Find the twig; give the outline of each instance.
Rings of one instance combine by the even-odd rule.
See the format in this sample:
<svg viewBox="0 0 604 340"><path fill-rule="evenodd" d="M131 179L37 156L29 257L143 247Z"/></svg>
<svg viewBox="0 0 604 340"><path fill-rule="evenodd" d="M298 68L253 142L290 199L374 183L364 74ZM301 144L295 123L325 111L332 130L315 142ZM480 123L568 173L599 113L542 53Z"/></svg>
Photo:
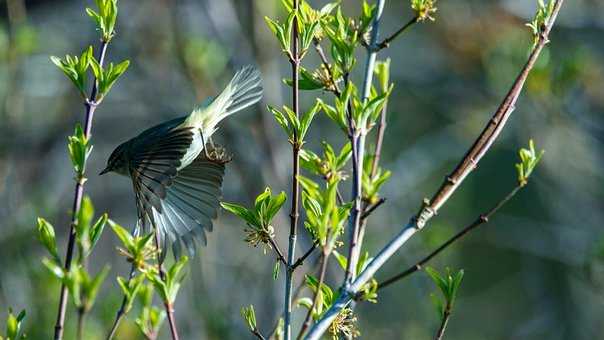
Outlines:
<svg viewBox="0 0 604 340"><path fill-rule="evenodd" d="M121 321L125 315L125 310L128 300L127 296L124 295L122 302L116 314L114 321L110 330L106 338L107 340L111 340L115 335ZM132 264L128 280L126 285L129 286L131 281L134 277L136 272L136 265Z"/></svg>
<svg viewBox="0 0 604 340"><path fill-rule="evenodd" d="M292 147L293 166L292 173L292 200L290 216L290 229L288 249L287 267L285 285L284 326L285 340L291 340L291 319L292 303L293 271L292 266L294 262L299 212L299 184L298 179L300 171L299 158L299 153L301 146L298 140L297 132L294 131ZM299 32L298 21L294 19L293 26L291 43L290 60L292 67L292 109L294 110L296 117L299 117L299 66L300 62L299 53L299 43L298 39ZM293 0L293 11L297 11L299 6L299 0Z"/></svg>
<svg viewBox="0 0 604 340"><path fill-rule="evenodd" d="M288 265L288 263L283 254L281 250L278 245L272 237L270 237L269 240L271 247L275 252L279 261L284 265L287 267Z"/></svg>
<svg viewBox="0 0 604 340"><path fill-rule="evenodd" d="M171 334L172 340L179 340L179 337L175 322L174 315L174 311L172 303L168 300L164 301L165 310L168 321ZM154 224L155 245L157 250L157 265L160 277L162 281L166 282L166 275L162 265L161 256L161 251L168 251L165 249L161 249L160 245L159 236L159 231Z"/></svg>
<svg viewBox="0 0 604 340"><path fill-rule="evenodd" d="M375 47L378 51L385 48L389 47L390 43L395 39L402 33L414 24L418 22L418 17L414 17L400 28L394 33L388 37L383 40L382 42L378 43Z"/></svg>
<svg viewBox="0 0 604 340"><path fill-rule="evenodd" d="M389 278L378 284L378 289L384 288L408 276L413 273L422 269L429 261L451 245L462 238L470 232L483 224L488 223L491 217L510 200L514 197L519 190L524 187L522 185L518 185L513 189L508 194L486 213L479 215L479 217L441 245L436 249L415 264L411 266L406 270Z"/></svg>
<svg viewBox="0 0 604 340"><path fill-rule="evenodd" d="M451 313L451 306L450 302L447 302L446 304L441 323L435 337L435 340L440 340L442 339L448 323Z"/></svg>
<svg viewBox="0 0 604 340"><path fill-rule="evenodd" d="M313 41L315 48L315 49L321 60L322 64L326 69L330 78L330 80L333 85L333 89L331 89L334 94L338 97L340 97L341 92L340 91L333 73L328 60L321 46L319 41L315 38Z"/></svg>
<svg viewBox="0 0 604 340"><path fill-rule="evenodd" d="M75 226L77 223L77 218L81 205L84 189L84 179L79 179L76 183L72 208L72 213L69 236L64 266L66 272L70 272L74 251L76 235ZM96 79L93 78L93 84L90 96L84 103L86 110L84 132L87 139L91 138L92 123L95 111L97 107L96 100L98 91L97 86ZM63 282L61 286L57 318L55 325L54 339L59 340L63 338L64 325L68 295L68 291L66 286ZM102 40L98 58L99 65L103 65L108 45L107 41Z"/></svg>
<svg viewBox="0 0 604 340"><path fill-rule="evenodd" d="M342 309L346 307L365 283L371 279L374 275L391 256L418 231L422 229L448 199L467 176L474 169L500 133L511 113L528 75L545 45L549 42L548 35L552 28L564 0L557 0L553 11L527 61L510 90L492 118L462 160L429 202L425 201L419 213L411 217L408 223L374 258L357 278L352 283L347 290L343 291L330 309L325 312L320 320L313 326L306 339L319 339Z"/></svg>
<svg viewBox="0 0 604 340"><path fill-rule="evenodd" d="M349 252L344 284L347 285L355 279L355 271L360 253L359 232L361 222L362 208L362 186L363 166L366 132L364 127L356 127L356 132L350 124L349 128L352 132L353 173L352 180L353 183L352 196L354 203L349 219L350 241ZM370 94L377 54L377 50L373 48L378 40L379 26L385 3L385 0L378 0L377 3L376 13L373 20L371 33L370 44L367 50L368 54L365 70L362 97L363 102L367 101Z"/></svg>
<svg viewBox="0 0 604 340"><path fill-rule="evenodd" d="M370 216L374 211L384 203L386 202L386 199L384 198L380 198L376 203L370 206L365 209L363 214L361 217L362 220L364 220Z"/></svg>
<svg viewBox="0 0 604 340"><path fill-rule="evenodd" d="M314 294L313 302L308 311L305 318L302 326L298 335L297 339L301 339L311 323L313 311L318 303L319 298L321 290L321 287L324 283L327 266L330 253L324 250L321 257L321 267L319 276L318 283L316 290Z"/></svg>
<svg viewBox="0 0 604 340"><path fill-rule="evenodd" d="M77 340L81 340L83 339L84 329L84 323L86 311L81 307L77 310L78 317L77 318L77 325L76 338Z"/></svg>
<svg viewBox="0 0 604 340"><path fill-rule="evenodd" d="M317 247L318 246L318 242L314 241L312 245L307 251L306 253L296 260L296 262L292 265L292 269L295 269L304 263L304 262L312 253Z"/></svg>
<svg viewBox="0 0 604 340"><path fill-rule="evenodd" d="M251 330L251 333L257 338L261 340L266 340L266 339L260 332L257 328L255 328Z"/></svg>

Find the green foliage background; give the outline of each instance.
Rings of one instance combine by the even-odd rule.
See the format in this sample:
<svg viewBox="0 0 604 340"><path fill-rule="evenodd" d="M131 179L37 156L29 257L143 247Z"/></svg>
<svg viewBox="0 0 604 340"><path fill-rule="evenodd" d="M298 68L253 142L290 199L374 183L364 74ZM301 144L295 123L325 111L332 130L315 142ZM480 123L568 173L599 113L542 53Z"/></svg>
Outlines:
<svg viewBox="0 0 604 340"><path fill-rule="evenodd" d="M430 226L403 248L378 277L403 269L487 209L516 183L516 150L532 137L546 152L529 185L486 226L444 253L432 266L462 268L466 272L446 338L452 339L594 339L604 331L604 276L603 141L604 82L603 3L596 0L567 1L551 36L552 43L540 59L501 139ZM96 112L93 134L94 153L90 159L87 189L99 213L106 211L124 226L133 225L136 214L129 180L113 175L96 177L114 146L150 125L190 112L195 104L216 93L238 67L254 61L262 69L266 91L263 105L228 120L218 133L217 139L235 156L225 178L225 201L249 202L270 183L275 193L288 189L290 151L265 104L291 101L280 79L290 70L263 18L276 16L278 1L190 0L186 1L121 1L117 37L110 46L109 61L131 60L130 68ZM36 216L45 216L57 228L59 252L64 253L72 192L72 168L64 145L76 121L82 121L81 99L47 56L76 54L97 37L80 1L7 0L0 2L0 318L4 319L9 307L28 310L24 324L30 339L50 338L60 288L40 261L45 249L35 240ZM431 193L477 135L517 73L533 41L525 25L536 7L533 0L439 1L435 23L420 23L398 38L380 57L390 57L394 91L390 99L383 165L393 173L382 193L389 201L376 212L369 227L366 248L374 251L402 226L424 196ZM191 260L191 271L176 302L178 324L185 339L237 339L250 336L238 310L245 305L254 304L260 330L268 331L281 309L283 284L272 280L273 263L245 245L243 227L233 216L223 212L199 257ZM418 275L380 292L377 304L361 304L358 312L362 338L429 339L438 323L428 295L435 290L427 275ZM107 280L87 325L88 339L102 339L121 300L118 282ZM119 242L109 231L103 235L90 262L95 272L108 262L112 265L110 277L127 274L128 267L114 248ZM381 36L394 31L413 15L406 1L388 1ZM318 114L307 140L337 140L339 131L326 117ZM120 328L119 339L139 339L132 313ZM274 221L275 234L285 237L288 216L278 215ZM361 5L347 0L342 3L347 14L356 14ZM302 112L309 108L316 99L302 93ZM74 317L68 317L67 338L73 338ZM319 65L315 54L310 51L304 62ZM301 309L294 317L303 319L305 311ZM309 145L320 153L320 143ZM328 273L328 281L341 280Z"/></svg>

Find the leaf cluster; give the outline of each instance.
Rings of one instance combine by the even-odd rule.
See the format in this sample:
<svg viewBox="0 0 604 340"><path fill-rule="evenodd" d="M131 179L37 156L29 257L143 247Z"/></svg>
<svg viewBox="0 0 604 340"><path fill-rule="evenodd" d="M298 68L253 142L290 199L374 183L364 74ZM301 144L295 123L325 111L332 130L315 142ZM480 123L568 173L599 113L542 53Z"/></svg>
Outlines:
<svg viewBox="0 0 604 340"><path fill-rule="evenodd" d="M546 4L544 0L538 0L537 9L532 21L525 25L530 28L533 36L533 47L537 44L543 33L545 32L546 26L549 21L554 10L555 0L547 0Z"/></svg>
<svg viewBox="0 0 604 340"><path fill-rule="evenodd" d="M464 275L464 271L460 270L454 273L449 269L447 267L446 274L443 275L436 270L428 266L425 271L439 289L442 295L442 299L433 294L431 296L433 302L440 318L446 317L453 307L460 285Z"/></svg>
<svg viewBox="0 0 604 340"><path fill-rule="evenodd" d="M537 153L535 147L533 140L531 139L529 142L529 148L527 149L521 148L518 153L520 158L520 162L515 165L517 170L518 176L518 182L520 186L526 185L530 176L537 165L541 159L545 151L543 150Z"/></svg>
<svg viewBox="0 0 604 340"><path fill-rule="evenodd" d="M154 288L152 283L142 284L139 290L140 301L142 305L142 309L138 317L136 318L135 322L142 334L149 340L156 339L162 324L166 317L166 314L164 310L153 305L153 298Z"/></svg>
<svg viewBox="0 0 604 340"><path fill-rule="evenodd" d="M12 310L13 309L9 308L7 317L6 322L6 332L4 336L0 336L0 340L16 340L27 339L26 335L22 333L22 323L26 316L25 310L22 310L18 315L14 315Z"/></svg>
<svg viewBox="0 0 604 340"><path fill-rule="evenodd" d="M90 8L86 8L87 14L93 19L101 33L102 39L105 42L109 42L113 37L115 33L115 26L117 18L118 10L117 4L117 0L95 0L95 2L97 9L96 11Z"/></svg>
<svg viewBox="0 0 604 340"><path fill-rule="evenodd" d="M329 253L335 246L339 236L343 233L344 225L347 219L352 205L349 203L342 205L337 205L337 193L338 181L336 180L326 183L326 188L321 188L315 181L303 176L299 176L298 180L303 189L302 196L302 204L306 213L306 219L304 222L306 228L317 242L323 247L325 253Z"/></svg>
<svg viewBox="0 0 604 340"><path fill-rule="evenodd" d="M255 247L261 243L265 246L264 250L271 247L270 241L274 236L274 229L271 223L274 217L282 207L286 199L286 194L283 192L277 195L272 195L271 189L267 187L264 192L257 196L255 200L254 206L249 209L239 204L222 202L221 204L223 208L237 216L245 222L248 227L245 231L248 235L244 241Z"/></svg>
<svg viewBox="0 0 604 340"><path fill-rule="evenodd" d="M313 174L323 177L329 182L336 182L346 179L346 175L343 169L351 157L352 148L350 143L346 143L342 148L339 153L336 153L331 145L324 141L323 143L322 141L323 153L322 157L310 150L306 149L301 150L300 154L301 162L301 166Z"/></svg>

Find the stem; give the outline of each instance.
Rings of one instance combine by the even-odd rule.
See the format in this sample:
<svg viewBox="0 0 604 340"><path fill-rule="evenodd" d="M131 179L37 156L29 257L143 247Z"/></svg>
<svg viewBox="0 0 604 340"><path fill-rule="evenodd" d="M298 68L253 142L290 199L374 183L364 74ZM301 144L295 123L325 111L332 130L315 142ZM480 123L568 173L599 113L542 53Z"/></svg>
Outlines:
<svg viewBox="0 0 604 340"><path fill-rule="evenodd" d="M386 199L384 198L380 198L376 203L370 206L366 207L366 208L361 218L363 220L367 219L374 211L384 203L386 202Z"/></svg>
<svg viewBox="0 0 604 340"><path fill-rule="evenodd" d="M262 335L258 329L254 329L250 331L252 332L252 334L257 338L261 340L266 340L266 338Z"/></svg>
<svg viewBox="0 0 604 340"><path fill-rule="evenodd" d="M519 190L524 187L521 185L517 185L508 194L486 213L480 215L470 224L457 233L428 255L404 271L389 278L378 284L378 289L384 288L422 269L429 261L451 245L462 238L468 233L482 225L489 222L490 218L510 200L514 197Z"/></svg>
<svg viewBox="0 0 604 340"><path fill-rule="evenodd" d="M295 269L304 263L304 262L312 253L316 248L318 246L318 242L315 241L311 247L310 247L306 253L296 260L296 262L292 265L292 269Z"/></svg>
<svg viewBox="0 0 604 340"><path fill-rule="evenodd" d="M362 179L366 132L366 126L356 127L355 131L352 126L348 126L352 133L353 171L352 180L353 184L352 197L354 201L354 205L349 218L350 242L348 261L345 278L345 284L347 285L355 279L355 273L354 269L357 265L361 247L359 240L359 233L362 211ZM370 94L374 71L377 55L377 51L374 47L378 38L380 20L385 4L385 0L377 0L377 11L373 20L371 33L370 44L367 50L368 54L365 70L362 97L362 101L366 102Z"/></svg>
<svg viewBox="0 0 604 340"><path fill-rule="evenodd" d="M316 38L313 42L317 53L318 54L323 66L325 67L327 71L333 86L332 92L337 96L335 97L340 97L341 92L340 91L333 73L327 58L319 42Z"/></svg>
<svg viewBox="0 0 604 340"><path fill-rule="evenodd" d="M342 291L340 295L329 310L325 311L322 317L312 328L306 338L318 340L342 309L346 307L366 282L370 280L389 258L418 231L422 229L448 199L471 171L475 169L478 163L489 149L503 128L512 111L530 71L533 67L541 51L548 42L548 35L551 30L564 0L557 0L552 14L522 70L496 112L483 131L451 175L439 189L430 201L425 201L420 211L412 217L405 227L380 251L359 276L346 290Z"/></svg>
<svg viewBox="0 0 604 340"><path fill-rule="evenodd" d="M376 45L375 47L378 51L385 48L389 47L390 43L394 40L402 33L405 31L414 24L418 22L418 17L414 17L400 28L394 33L390 36L386 38L381 42Z"/></svg>
<svg viewBox="0 0 604 340"><path fill-rule="evenodd" d="M305 332L311 324L313 310L314 310L318 303L321 289L321 287L324 283L328 260L330 253L324 250L322 254L321 261L321 266L319 278L317 288L314 294L313 302L307 313L304 321L300 331L298 335L297 339L302 339Z"/></svg>
<svg viewBox="0 0 604 340"><path fill-rule="evenodd" d="M273 238L269 238L269 242L271 246L275 252L279 261L284 265L287 267L288 265L288 263L285 258L281 250L278 245Z"/></svg>
<svg viewBox="0 0 604 340"><path fill-rule="evenodd" d="M72 206L72 214L71 223L69 228L70 230L64 266L65 272L69 272L71 268L76 238L75 227L77 223L77 217L82 201L84 189L84 179L79 179L76 183L74 194L74 198ZM61 340L63 337L64 326L68 296L68 290L63 282L61 285L57 318L55 325L54 340ZM85 124L84 129L86 138L90 139L91 135L92 123L95 111L97 106L96 99L98 90L97 88L96 79L94 79L90 97L85 102L86 113L85 114ZM107 41L101 41L101 47L99 52L98 61L101 66L103 65L108 45Z"/></svg>
<svg viewBox="0 0 604 340"><path fill-rule="evenodd" d="M85 315L86 313L83 308L79 308L78 310L77 327L76 339L78 340L82 340L82 338L83 340Z"/></svg>
<svg viewBox="0 0 604 340"><path fill-rule="evenodd" d="M292 171L292 201L290 215L290 229L288 249L287 267L285 285L284 324L284 340L291 340L291 314L292 308L293 268L295 253L299 212L299 187L298 178L300 171L299 158L299 154L301 143L298 139L297 132L294 131L292 147L293 168ZM298 118L299 116L299 64L300 64L298 40L299 32L298 22L294 19L293 26L291 44L290 59L292 67L292 79L293 83L292 90L292 108ZM299 6L299 0L293 0L293 11L297 11Z"/></svg>
<svg viewBox="0 0 604 340"><path fill-rule="evenodd" d="M451 314L451 306L449 302L447 302L443 315L441 323L435 337L435 340L440 340L442 339Z"/></svg>
<svg viewBox="0 0 604 340"><path fill-rule="evenodd" d="M122 302L118 310L113 324L108 334L106 340L110 340L114 337L118 327L126 312L125 310L128 300L126 295L123 296ZM127 282L127 286L130 286L130 282L134 277L136 272L136 268L135 264L133 264L130 271L129 277Z"/></svg>
<svg viewBox="0 0 604 340"><path fill-rule="evenodd" d="M179 340L179 337L175 322L174 315L174 311L173 304L169 301L164 301L164 305L166 314L168 321L171 334L172 340ZM166 275L162 265L161 256L161 251L167 251L160 248L159 233L158 229L154 225L155 235L155 245L157 250L157 265L161 280L166 282Z"/></svg>

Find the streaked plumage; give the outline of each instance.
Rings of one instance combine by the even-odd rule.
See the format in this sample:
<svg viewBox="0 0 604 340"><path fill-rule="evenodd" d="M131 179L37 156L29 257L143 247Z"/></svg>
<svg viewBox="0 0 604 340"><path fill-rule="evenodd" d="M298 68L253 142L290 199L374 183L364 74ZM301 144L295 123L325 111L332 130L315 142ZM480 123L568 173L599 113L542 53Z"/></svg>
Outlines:
<svg viewBox="0 0 604 340"><path fill-rule="evenodd" d="M100 174L112 171L130 177L132 181L135 194L139 223L143 228L154 227L159 232L163 250L171 243L175 256L180 256L181 242L190 254L194 254L196 240L206 244L205 231L212 231L212 219L216 218L221 192L222 182L227 158L221 150L208 148L207 141L217 129L218 123L230 115L258 102L261 98L262 92L260 73L254 67L248 66L238 71L220 95L206 105L194 110L190 115L174 119L150 128L117 147L108 160L106 169Z"/></svg>

